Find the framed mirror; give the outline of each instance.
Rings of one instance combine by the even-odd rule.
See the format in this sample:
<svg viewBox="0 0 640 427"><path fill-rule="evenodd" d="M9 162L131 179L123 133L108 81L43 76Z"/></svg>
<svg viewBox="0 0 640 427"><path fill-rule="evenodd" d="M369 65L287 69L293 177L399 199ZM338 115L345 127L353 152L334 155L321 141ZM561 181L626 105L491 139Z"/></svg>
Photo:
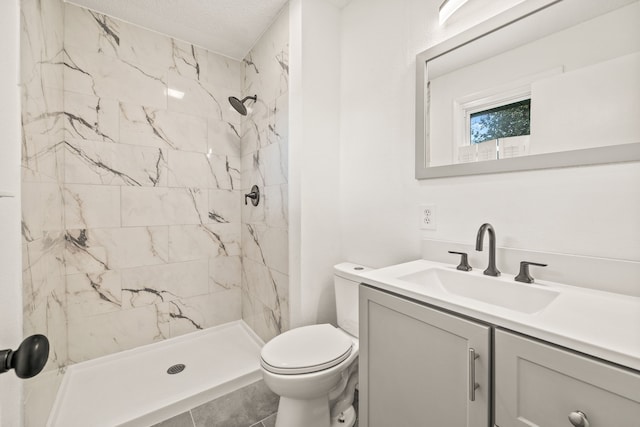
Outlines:
<svg viewBox="0 0 640 427"><path fill-rule="evenodd" d="M416 131L416 179L422 179L632 161L640 161L640 24L640 0L527 0L456 36L419 54L417 58Z"/></svg>

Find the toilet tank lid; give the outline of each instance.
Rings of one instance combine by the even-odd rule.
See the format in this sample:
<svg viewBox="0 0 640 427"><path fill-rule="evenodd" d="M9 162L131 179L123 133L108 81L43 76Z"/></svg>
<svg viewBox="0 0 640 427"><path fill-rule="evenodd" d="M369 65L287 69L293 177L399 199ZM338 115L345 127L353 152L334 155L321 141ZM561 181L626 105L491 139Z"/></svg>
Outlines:
<svg viewBox="0 0 640 427"><path fill-rule="evenodd" d="M360 276L364 273L373 270L372 268L368 267L358 264L346 262L345 263L341 263L334 266L334 274L340 277L358 282L361 282Z"/></svg>

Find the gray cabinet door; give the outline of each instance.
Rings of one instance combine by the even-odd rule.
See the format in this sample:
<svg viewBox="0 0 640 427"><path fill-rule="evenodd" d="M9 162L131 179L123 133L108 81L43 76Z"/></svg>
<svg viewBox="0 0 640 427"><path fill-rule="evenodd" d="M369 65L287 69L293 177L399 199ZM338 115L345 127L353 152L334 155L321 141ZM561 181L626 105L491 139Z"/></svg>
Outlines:
<svg viewBox="0 0 640 427"><path fill-rule="evenodd" d="M495 330L495 389L496 425L500 427L569 427L573 425L568 418L570 413L580 411L585 414L591 427L630 427L640 426L640 375L630 370L623 369L565 350L504 331Z"/></svg>
<svg viewBox="0 0 640 427"><path fill-rule="evenodd" d="M490 422L490 327L463 319L406 299L367 287L360 286L360 427L488 427ZM475 382L479 384L472 402L470 394L470 378L475 369ZM479 358L472 360L470 350L474 351Z"/></svg>

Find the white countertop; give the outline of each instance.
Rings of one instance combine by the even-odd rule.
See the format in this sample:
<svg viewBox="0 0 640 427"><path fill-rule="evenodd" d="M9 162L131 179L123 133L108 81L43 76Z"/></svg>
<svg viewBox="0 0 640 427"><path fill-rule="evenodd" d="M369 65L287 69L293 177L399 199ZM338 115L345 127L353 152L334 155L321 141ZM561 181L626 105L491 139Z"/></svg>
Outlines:
<svg viewBox="0 0 640 427"><path fill-rule="evenodd" d="M640 371L640 297L636 297L594 290L545 281L538 281L534 284L525 286L543 286L559 292L559 296L545 308L535 313L523 313L473 299L452 294L438 287L428 287L397 278L435 267L457 271L454 265L422 260L418 260L362 273L361 281L380 289L423 302L495 325ZM518 286L523 284L514 281L514 275L504 274L496 279ZM459 272L463 274L482 276L482 269L475 269L470 272Z"/></svg>

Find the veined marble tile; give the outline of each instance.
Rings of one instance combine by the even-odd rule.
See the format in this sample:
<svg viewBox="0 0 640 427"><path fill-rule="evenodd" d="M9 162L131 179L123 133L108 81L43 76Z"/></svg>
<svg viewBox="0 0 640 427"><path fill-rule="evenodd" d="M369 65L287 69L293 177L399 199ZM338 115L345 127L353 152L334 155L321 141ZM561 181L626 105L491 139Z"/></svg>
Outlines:
<svg viewBox="0 0 640 427"><path fill-rule="evenodd" d="M248 189L255 184L261 187L285 184L288 182L288 143L286 140L270 145L257 151L242 157L242 187L243 191Z"/></svg>
<svg viewBox="0 0 640 427"><path fill-rule="evenodd" d="M169 329L165 318L157 312L155 306L149 306L132 309L100 314L83 318L83 322L70 322L68 327L69 351L69 357L74 363L129 349L165 339L169 337Z"/></svg>
<svg viewBox="0 0 640 427"><path fill-rule="evenodd" d="M241 194L239 190L219 190L209 190L208 211L208 223L240 223L241 219Z"/></svg>
<svg viewBox="0 0 640 427"><path fill-rule="evenodd" d="M21 50L21 66L20 81L22 89L32 94L47 89L56 89L62 91L64 84L63 80L64 68L64 53L61 46L59 52L54 56L34 63L35 58L31 57L29 51ZM27 43L21 43L22 47Z"/></svg>
<svg viewBox="0 0 640 427"><path fill-rule="evenodd" d="M67 2L64 9L65 24L64 29L65 46L75 46L90 52L102 52L115 56L117 55L120 43L120 25L121 21L99 13Z"/></svg>
<svg viewBox="0 0 640 427"><path fill-rule="evenodd" d="M23 182L21 188L22 219L23 237L28 241L42 238L45 232L59 232L64 229L64 211L63 190L60 184L54 183L39 183Z"/></svg>
<svg viewBox="0 0 640 427"><path fill-rule="evenodd" d="M289 111L288 104L289 106L288 94L286 93L276 99L271 105L269 111L269 116L267 132L267 138L270 144L282 141L288 141L289 119Z"/></svg>
<svg viewBox="0 0 640 427"><path fill-rule="evenodd" d="M219 87L225 87L230 89L235 92L239 93L241 88L242 62L211 52L207 52L206 62L207 66L207 71L205 74L205 80L212 85Z"/></svg>
<svg viewBox="0 0 640 427"><path fill-rule="evenodd" d="M267 342L284 331L284 328L280 329L278 325L278 316L255 297L243 290L242 293L242 318L263 341Z"/></svg>
<svg viewBox="0 0 640 427"><path fill-rule="evenodd" d="M225 156L219 156L215 154L212 154L207 156L212 171L211 180L209 186L212 188L232 190L241 188L241 159L237 157Z"/></svg>
<svg viewBox="0 0 640 427"><path fill-rule="evenodd" d="M267 100L259 98L255 103L251 105L251 110L248 114L246 118L245 124L253 123L256 128L261 132L259 133L264 133L268 128L270 122L269 121L272 111L276 107L272 106L275 104L273 100Z"/></svg>
<svg viewBox="0 0 640 427"><path fill-rule="evenodd" d="M56 88L52 88L42 87L40 82L37 82L35 87L23 86L21 94L22 126L26 137L37 135L56 135L56 140L61 140L65 118L63 113L64 107L63 90Z"/></svg>
<svg viewBox="0 0 640 427"><path fill-rule="evenodd" d="M126 228L119 228L68 230L66 234L66 248L65 257L68 274L85 273L97 273L107 270L114 270L141 266L165 264L168 260L168 227L128 227Z"/></svg>
<svg viewBox="0 0 640 427"><path fill-rule="evenodd" d="M23 299L25 318L29 317L31 313L36 311L47 305L49 299L53 297L64 307L65 287L65 273L63 256L64 242L62 233L57 233L45 233L43 237L35 240L23 240L22 252L23 256L22 282Z"/></svg>
<svg viewBox="0 0 640 427"><path fill-rule="evenodd" d="M66 364L67 356L66 305L64 266L62 255L63 242L61 233L46 233L42 238L30 241L23 241L22 253L23 263L22 286L23 296L23 329L26 336L38 333L48 336L51 341L51 349L45 370L56 369Z"/></svg>
<svg viewBox="0 0 640 427"><path fill-rule="evenodd" d="M61 89L39 88L33 91L28 88L22 87L22 110L21 114L22 126L22 160L23 180L34 182L59 181L62 176L61 160L62 160L60 147L64 140L64 126L65 118L63 112L63 93Z"/></svg>
<svg viewBox="0 0 640 427"><path fill-rule="evenodd" d="M170 71L168 75L168 88L177 95L168 98L168 110L204 117L214 117L221 120L223 119L222 110L226 108L227 99L214 96L204 85L204 81L196 81L182 76L174 71Z"/></svg>
<svg viewBox="0 0 640 427"><path fill-rule="evenodd" d="M281 185L268 186L264 188L264 204L265 216L264 221L267 226L272 227L284 228L288 227L289 222L288 215L288 184L283 184Z"/></svg>
<svg viewBox="0 0 640 427"><path fill-rule="evenodd" d="M241 288L241 279L242 269L240 256L220 256L216 257L210 258L208 263L209 267L208 271L209 283L209 292L213 293L234 288Z"/></svg>
<svg viewBox="0 0 640 427"><path fill-rule="evenodd" d="M67 3L65 9L65 46L73 46L91 52L101 52L112 57L128 62L147 65L157 69L167 69L173 65L174 61L172 57L172 41L169 37L78 6Z"/></svg>
<svg viewBox="0 0 640 427"><path fill-rule="evenodd" d="M275 272L249 260L243 259L243 285L242 289L243 305L243 317L262 339L270 339L290 328L288 293L288 276Z"/></svg>
<svg viewBox="0 0 640 427"><path fill-rule="evenodd" d="M260 127L250 116L248 119L244 120L242 128L241 149L243 156L253 153L269 144L269 139L268 141L266 126Z"/></svg>
<svg viewBox="0 0 640 427"><path fill-rule="evenodd" d="M188 187L214 188L231 190L239 188L241 175L240 172L240 159L226 156L219 156L215 154L203 154L173 150L169 154L169 186Z"/></svg>
<svg viewBox="0 0 640 427"><path fill-rule="evenodd" d="M64 190L64 201L65 223L66 228L71 229L101 228L108 227L117 227L121 226L120 202L120 187L113 186L66 184Z"/></svg>
<svg viewBox="0 0 640 427"><path fill-rule="evenodd" d="M242 263L242 289L246 291L257 298L266 306L277 312L280 319L280 306L282 302L288 298L288 280L287 276L269 268L263 264L252 260L243 256Z"/></svg>
<svg viewBox="0 0 640 427"><path fill-rule="evenodd" d="M169 258L170 262L177 262L193 260L206 259L218 256L234 256L240 254L240 228L239 224L211 224L207 225L193 225L169 226Z"/></svg>
<svg viewBox="0 0 640 427"><path fill-rule="evenodd" d="M149 146L202 153L207 151L207 122L205 118L148 107L129 104L120 104L120 143Z"/></svg>
<svg viewBox="0 0 640 427"><path fill-rule="evenodd" d="M256 93L262 94L262 98L267 104L288 91L288 77L289 73L288 56L288 44L278 47L264 37L252 50L243 61L245 70L244 77L243 93L250 94Z"/></svg>
<svg viewBox="0 0 640 427"><path fill-rule="evenodd" d="M21 58L21 84L35 80L41 81L43 87L53 87L63 89L62 74L62 67L54 65L59 62L64 40L63 30L64 14L62 1L54 0L47 1L33 0L21 0L20 4L21 24L20 50Z"/></svg>
<svg viewBox="0 0 640 427"><path fill-rule="evenodd" d="M289 287L289 278L288 274L283 274L279 272L271 270L278 292L278 298L279 304L275 307L271 307L274 313L272 317L275 325L279 327L281 332L283 332L290 329Z"/></svg>
<svg viewBox="0 0 640 427"><path fill-rule="evenodd" d="M121 274L117 271L105 271L95 274L74 274L66 277L67 289L67 301L69 322L82 322L84 318L98 314L113 312L118 311L122 309Z"/></svg>
<svg viewBox="0 0 640 427"><path fill-rule="evenodd" d="M70 140L65 145L65 182L70 183L120 185L143 186L162 186L167 184L167 173L166 154L162 149L156 148L82 140Z"/></svg>
<svg viewBox="0 0 640 427"><path fill-rule="evenodd" d="M266 209L268 201L265 197L267 197L266 192L267 188L258 184L261 194L260 203L256 207L250 202L246 204L242 201L241 211L242 224L264 224L266 219ZM242 199L244 199L244 195L250 192L250 188L242 190Z"/></svg>
<svg viewBox="0 0 640 427"><path fill-rule="evenodd" d="M213 166L210 162L206 154L190 152L186 152L175 150L170 150L168 156L169 177L168 182L169 186L174 187L192 187L207 188L211 186L212 178L214 171ZM212 160L216 160L215 156Z"/></svg>
<svg viewBox="0 0 640 427"><path fill-rule="evenodd" d="M221 156L226 156L239 158L241 155L240 147L241 143L241 126L233 123L229 123L215 118L210 118L208 121L208 146L207 153L215 154Z"/></svg>
<svg viewBox="0 0 640 427"><path fill-rule="evenodd" d="M67 343L67 322L66 307L64 291L57 291L38 301L38 304L30 304L24 308L23 329L24 335L29 336L35 334L42 334L46 336L50 339L50 348L48 360L45 366L44 371L54 370L66 366L68 362Z"/></svg>
<svg viewBox="0 0 640 427"><path fill-rule="evenodd" d="M247 154L275 143L286 141L288 140L288 95L285 93L269 103L262 101L257 102L252 112L243 123L243 133L241 145L243 154Z"/></svg>
<svg viewBox="0 0 640 427"><path fill-rule="evenodd" d="M263 152L259 150L243 156L241 159L242 181L242 191L249 190L254 184L261 188L261 189L265 187L264 165Z"/></svg>
<svg viewBox="0 0 640 427"><path fill-rule="evenodd" d="M257 224L244 224L242 230L242 251L243 257L263 264L271 269L287 274L288 270L288 229L284 228L275 228Z"/></svg>
<svg viewBox="0 0 640 427"><path fill-rule="evenodd" d="M193 262L174 263L149 267L140 267L122 270L122 282L123 304L124 308L137 307L168 302L181 298L187 298L207 294L209 289L208 264L207 259Z"/></svg>
<svg viewBox="0 0 640 427"><path fill-rule="evenodd" d="M72 46L65 47L66 52L64 74L65 90L102 97L116 98L122 102L161 108L167 108L167 97L166 70L147 67L143 69L141 65L101 53L95 53Z"/></svg>
<svg viewBox="0 0 640 427"><path fill-rule="evenodd" d="M122 187L122 225L126 227L131 226L145 226L191 224L200 224L208 222L207 203L208 197L207 190L195 188L161 188L139 187Z"/></svg>
<svg viewBox="0 0 640 427"><path fill-rule="evenodd" d="M171 39L172 45L172 64L170 68L180 76L197 81L206 80L209 73L209 63L208 56L211 54L206 50L202 48L179 40Z"/></svg>
<svg viewBox="0 0 640 427"><path fill-rule="evenodd" d="M46 119L42 122L38 124L33 123L23 126L22 133L23 136L21 150L21 176L23 182L43 182L41 183L61 182L64 174L64 152L63 115L53 114L56 118L50 121ZM37 128L45 122L49 122L52 127L41 132ZM25 119L23 114L23 124Z"/></svg>
<svg viewBox="0 0 640 427"><path fill-rule="evenodd" d="M115 99L103 98L99 98L92 95L88 95L65 91L64 99L65 134L67 139L85 139L109 142L118 142L118 103Z"/></svg>
<svg viewBox="0 0 640 427"><path fill-rule="evenodd" d="M167 262L168 258L168 231L166 227L129 227L117 229L95 229L91 231L96 240L102 244L107 250L109 265L117 269L138 266L163 264Z"/></svg>
<svg viewBox="0 0 640 427"><path fill-rule="evenodd" d="M233 109L227 99L230 96L240 97L239 91L233 91L230 89L215 86L205 81L200 81L186 78L179 75L176 72L170 71L168 77L168 88L181 97L168 97L168 110L209 118L212 118L240 125L242 116Z"/></svg>
<svg viewBox="0 0 640 427"><path fill-rule="evenodd" d="M265 185L267 186L284 184L288 182L288 141L281 141L270 145L261 150L262 165L264 165L264 171Z"/></svg>
<svg viewBox="0 0 640 427"><path fill-rule="evenodd" d="M168 314L171 334L172 337L181 335L189 332L214 326L236 320L241 319L241 296L239 287L228 290L189 298L184 298L159 305L159 310Z"/></svg>
<svg viewBox="0 0 640 427"><path fill-rule="evenodd" d="M21 178L22 182L39 182L44 183L61 182L64 175L64 145L62 131L59 132L59 142L53 142L54 135L36 135L28 136L23 132L24 137L22 146L21 169Z"/></svg>

